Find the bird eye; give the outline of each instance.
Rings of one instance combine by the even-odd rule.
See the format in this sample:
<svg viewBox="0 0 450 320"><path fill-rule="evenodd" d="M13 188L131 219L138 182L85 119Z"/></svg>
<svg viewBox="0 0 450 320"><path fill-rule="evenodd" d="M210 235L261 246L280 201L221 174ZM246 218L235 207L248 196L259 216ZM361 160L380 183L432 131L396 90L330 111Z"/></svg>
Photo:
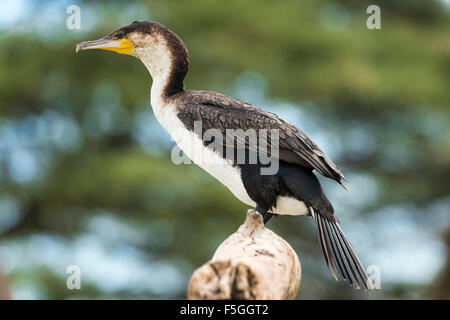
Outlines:
<svg viewBox="0 0 450 320"><path fill-rule="evenodd" d="M124 38L124 32L121 31L117 33L117 38L120 39Z"/></svg>

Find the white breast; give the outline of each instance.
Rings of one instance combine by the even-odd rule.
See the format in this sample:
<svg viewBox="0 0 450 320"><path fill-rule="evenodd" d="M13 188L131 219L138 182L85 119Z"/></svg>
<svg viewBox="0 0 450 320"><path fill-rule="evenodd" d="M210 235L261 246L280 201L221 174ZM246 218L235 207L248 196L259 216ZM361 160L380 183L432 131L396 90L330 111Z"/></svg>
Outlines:
<svg viewBox="0 0 450 320"><path fill-rule="evenodd" d="M193 132L188 130L176 115L173 106L169 105L162 106L157 103L153 103L153 108L156 118L169 133L180 149L195 163L214 177L224 185L241 201L250 206L256 206L255 202L251 200L246 191L242 182L240 171L239 167L234 167L229 161L223 158L218 154L204 146L202 140Z"/></svg>

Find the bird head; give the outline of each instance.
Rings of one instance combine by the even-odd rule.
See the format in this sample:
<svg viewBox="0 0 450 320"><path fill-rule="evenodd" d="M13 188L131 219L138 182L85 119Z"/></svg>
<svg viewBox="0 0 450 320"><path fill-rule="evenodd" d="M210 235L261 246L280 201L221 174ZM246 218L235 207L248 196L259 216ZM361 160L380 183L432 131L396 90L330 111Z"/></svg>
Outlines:
<svg viewBox="0 0 450 320"><path fill-rule="evenodd" d="M81 42L77 44L76 49L77 53L82 50L97 49L113 51L121 54L125 54L135 56L144 63L154 79L158 77L167 76L168 73L176 73L184 78L188 68L189 58L186 46L178 36L160 23L148 21L135 21L131 24L121 28L113 32L109 35L98 40Z"/></svg>

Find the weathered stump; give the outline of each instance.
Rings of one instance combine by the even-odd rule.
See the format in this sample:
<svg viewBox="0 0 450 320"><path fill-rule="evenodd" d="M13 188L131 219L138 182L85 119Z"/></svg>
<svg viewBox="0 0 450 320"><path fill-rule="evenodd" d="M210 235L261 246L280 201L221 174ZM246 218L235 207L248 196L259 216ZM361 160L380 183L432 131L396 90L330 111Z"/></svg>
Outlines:
<svg viewBox="0 0 450 320"><path fill-rule="evenodd" d="M188 286L188 299L295 299L299 289L301 278L301 269L300 262L295 252L288 243L272 231L265 227L261 215L253 210L249 210L244 224L218 247L212 259L193 273Z"/></svg>

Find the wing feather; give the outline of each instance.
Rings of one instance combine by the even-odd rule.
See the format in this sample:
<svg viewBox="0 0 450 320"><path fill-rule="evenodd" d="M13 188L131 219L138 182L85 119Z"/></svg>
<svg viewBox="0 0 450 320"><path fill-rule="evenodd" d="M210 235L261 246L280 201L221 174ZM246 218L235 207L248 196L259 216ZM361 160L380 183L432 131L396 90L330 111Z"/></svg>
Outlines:
<svg viewBox="0 0 450 320"><path fill-rule="evenodd" d="M261 110L254 106L224 95L212 92L198 91L185 91L177 97L178 117L192 131L194 121L202 121L202 130L217 129L222 131L223 137L226 137L226 129L243 130L254 129L258 133L260 129L267 129L267 149L270 150L271 134L271 129L278 130L279 140L279 159L284 161L301 165L308 168L314 169L324 176L335 180L341 184L345 178L339 169L325 154L304 132L285 120L272 113ZM259 152L259 150L253 150L258 144L254 137L245 136L243 140L237 140L249 150Z"/></svg>

